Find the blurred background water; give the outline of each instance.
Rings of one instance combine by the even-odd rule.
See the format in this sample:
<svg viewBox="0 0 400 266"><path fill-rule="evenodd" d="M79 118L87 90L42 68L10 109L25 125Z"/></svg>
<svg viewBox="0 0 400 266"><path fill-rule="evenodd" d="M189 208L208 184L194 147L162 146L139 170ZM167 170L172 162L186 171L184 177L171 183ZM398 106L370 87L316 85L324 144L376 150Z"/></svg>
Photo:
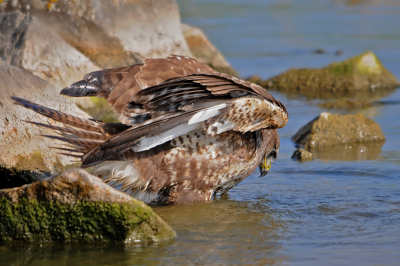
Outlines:
<svg viewBox="0 0 400 266"><path fill-rule="evenodd" d="M274 96L284 103L290 115L290 120L286 127L279 130L281 141L280 153L269 174L263 178L258 177L257 171L223 197L216 197L213 202L156 207L155 211L177 231L178 237L175 241L153 245L102 245L48 244L22 247L17 244L0 247L0 265L9 265L66 265L241 265L400 265L400 123L398 117L400 110L400 89L381 98L382 103L395 103L375 106L357 111L371 118L380 125L386 137L386 142L366 155L343 161L339 160L344 151L338 151L334 160L327 159L301 163L290 159L295 147L289 138L302 126L324 111L317 106L318 100L310 100L300 96L295 98L273 91ZM323 0L317 1L271 0L267 1L255 0L178 0L183 22L200 27L242 77L257 75L266 78L279 74L291 68L319 68L335 61L341 61L370 50L376 54L386 68L400 80L400 0Z"/></svg>

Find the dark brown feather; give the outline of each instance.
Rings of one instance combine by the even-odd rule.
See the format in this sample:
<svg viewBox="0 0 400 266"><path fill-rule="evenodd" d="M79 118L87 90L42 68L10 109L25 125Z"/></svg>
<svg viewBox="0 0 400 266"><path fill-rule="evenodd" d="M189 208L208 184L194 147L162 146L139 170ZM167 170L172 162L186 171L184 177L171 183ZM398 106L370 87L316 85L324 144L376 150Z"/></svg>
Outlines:
<svg viewBox="0 0 400 266"><path fill-rule="evenodd" d="M25 121L25 122L33 124L39 126L47 128L65 133L70 133L78 137L81 137L86 139L99 140L106 140L110 138L109 136L98 133L80 130L77 130L72 128L62 127L44 124L30 121Z"/></svg>

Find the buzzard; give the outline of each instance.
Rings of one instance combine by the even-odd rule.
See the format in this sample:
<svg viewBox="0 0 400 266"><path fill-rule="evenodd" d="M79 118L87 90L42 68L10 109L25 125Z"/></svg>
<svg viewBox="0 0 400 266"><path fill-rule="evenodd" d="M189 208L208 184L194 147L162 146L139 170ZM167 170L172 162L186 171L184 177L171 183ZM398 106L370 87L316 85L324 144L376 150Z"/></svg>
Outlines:
<svg viewBox="0 0 400 266"><path fill-rule="evenodd" d="M59 147L63 154L80 158L83 168L92 167L93 173L114 185L122 185L123 190L129 192L138 199L147 202L177 203L210 200L213 194L226 192L252 173L258 165L262 176L266 175L279 152L280 140L276 129L285 126L288 120L288 114L285 106L267 91L259 86L226 74L220 73L192 58L181 56L173 56L166 58L148 59L142 64L98 71L87 74L83 79L63 89L61 94L73 97L95 96L104 98L120 116L121 123L106 123L96 120L84 119L56 111L17 97L11 98L18 104L64 124L64 127L33 122L29 123L55 130L61 135L45 136L67 143L67 147Z"/></svg>

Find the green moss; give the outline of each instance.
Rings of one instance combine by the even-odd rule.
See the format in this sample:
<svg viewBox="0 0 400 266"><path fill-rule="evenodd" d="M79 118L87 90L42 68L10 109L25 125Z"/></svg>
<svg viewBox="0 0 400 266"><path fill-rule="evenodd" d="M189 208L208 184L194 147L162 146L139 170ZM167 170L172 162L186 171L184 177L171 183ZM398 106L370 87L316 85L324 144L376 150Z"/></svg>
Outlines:
<svg viewBox="0 0 400 266"><path fill-rule="evenodd" d="M88 108L86 108L78 104L77 106L82 110L91 115L94 119L106 122L113 123L117 123L119 122L117 114L113 112L110 106L105 99L101 98L94 97L90 97L90 101L92 102L92 106Z"/></svg>
<svg viewBox="0 0 400 266"><path fill-rule="evenodd" d="M89 242L98 241L102 242L115 241L119 242L139 239L143 241L156 241L170 238L175 236L175 232L166 225L162 220L157 217L151 209L144 205L133 202L129 203L114 203L79 201L73 205L69 205L56 202L20 199L18 203L11 204L7 198L3 197L0 200L0 240L45 241L80 241Z"/></svg>
<svg viewBox="0 0 400 266"><path fill-rule="evenodd" d="M44 159L41 153L37 152L35 152L27 156L19 155L18 154L17 161L17 162L14 167L17 171L25 170L36 171L44 172L48 172L50 171L47 167L44 162Z"/></svg>

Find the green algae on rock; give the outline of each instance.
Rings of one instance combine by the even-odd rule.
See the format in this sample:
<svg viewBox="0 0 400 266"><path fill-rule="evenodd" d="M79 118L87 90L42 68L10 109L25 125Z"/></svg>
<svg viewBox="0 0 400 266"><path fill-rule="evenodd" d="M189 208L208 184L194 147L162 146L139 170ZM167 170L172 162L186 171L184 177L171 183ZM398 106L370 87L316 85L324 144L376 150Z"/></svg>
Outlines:
<svg viewBox="0 0 400 266"><path fill-rule="evenodd" d="M76 241L91 242L95 241L104 242L112 241L123 242L158 241L173 238L176 234L161 218L156 215L150 207L126 194L116 190L104 183L98 178L81 169L70 169L56 177L47 179L17 188L0 190L0 240L43 241Z"/></svg>
<svg viewBox="0 0 400 266"><path fill-rule="evenodd" d="M399 84L393 74L388 71L381 63L374 53L370 51L341 62L333 63L324 68L318 69L291 69L284 73L267 80L263 80L258 77L250 77L248 80L267 88L289 93L299 93L310 98L328 98L347 95L352 97L361 91L364 93L368 91L372 96L376 91L383 90L391 90L399 86Z"/></svg>
<svg viewBox="0 0 400 266"><path fill-rule="evenodd" d="M372 141L384 141L385 138L380 127L377 123L361 114L353 114L345 115L325 113L321 113L319 116L301 128L299 130L292 138L293 141L298 144L303 146L306 150L311 151L316 147L331 146L339 144L352 143L360 143Z"/></svg>
<svg viewBox="0 0 400 266"><path fill-rule="evenodd" d="M98 120L105 122L112 123L119 123L119 115L113 111L111 107L107 102L105 99L96 97L84 97L82 98L76 98L79 100L75 101L75 102L78 107L82 110L87 113L95 119Z"/></svg>

